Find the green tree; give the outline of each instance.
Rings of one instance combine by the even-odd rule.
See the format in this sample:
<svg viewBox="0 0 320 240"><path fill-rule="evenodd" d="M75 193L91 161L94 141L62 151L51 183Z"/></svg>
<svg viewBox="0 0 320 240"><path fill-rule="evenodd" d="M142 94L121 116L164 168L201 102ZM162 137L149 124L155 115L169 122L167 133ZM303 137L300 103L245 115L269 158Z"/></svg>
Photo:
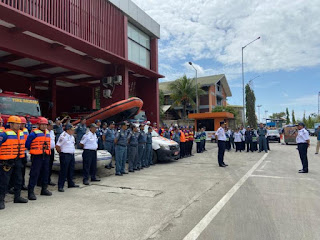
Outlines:
<svg viewBox="0 0 320 240"><path fill-rule="evenodd" d="M164 113L162 107L164 104L165 100L164 96L164 92L161 90L159 90L159 103L160 115L160 119L163 119L165 114Z"/></svg>
<svg viewBox="0 0 320 240"><path fill-rule="evenodd" d="M272 118L270 119L278 119L283 118L287 115L286 114L285 112L282 112L278 113L274 113L268 117Z"/></svg>
<svg viewBox="0 0 320 240"><path fill-rule="evenodd" d="M303 117L302 121L306 126L307 120L305 115L305 111Z"/></svg>
<svg viewBox="0 0 320 240"><path fill-rule="evenodd" d="M201 89L199 83L198 86L196 86L195 79L191 79L186 77L186 75L185 74L182 78L178 79L170 84L169 86L172 91L173 91L170 97L173 101L173 105L178 106L182 105L183 109L183 118L187 117L186 116L186 109L188 105L190 105L194 107L196 106L196 100L195 102L196 96L196 87L198 88L198 96L205 94L205 91Z"/></svg>
<svg viewBox="0 0 320 240"><path fill-rule="evenodd" d="M296 124L296 122L294 110L292 110L292 124Z"/></svg>
<svg viewBox="0 0 320 240"><path fill-rule="evenodd" d="M246 120L249 126L256 128L257 126L257 119L255 111L255 102L256 100L254 92L251 88L249 84L247 84L245 88L245 92L246 108Z"/></svg>
<svg viewBox="0 0 320 240"><path fill-rule="evenodd" d="M290 115L289 117L289 111L287 107L286 109L286 124L289 124L290 122L290 117L289 119Z"/></svg>
<svg viewBox="0 0 320 240"><path fill-rule="evenodd" d="M217 106L211 110L213 111L211 112L228 112L233 114L235 118L238 116L238 111L234 108L230 106Z"/></svg>

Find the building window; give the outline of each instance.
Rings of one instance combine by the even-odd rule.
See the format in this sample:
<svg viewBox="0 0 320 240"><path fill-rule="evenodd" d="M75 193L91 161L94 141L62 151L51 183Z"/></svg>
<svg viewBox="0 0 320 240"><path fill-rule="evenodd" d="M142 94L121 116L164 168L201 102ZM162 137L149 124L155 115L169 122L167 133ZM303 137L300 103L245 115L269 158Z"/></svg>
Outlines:
<svg viewBox="0 0 320 240"><path fill-rule="evenodd" d="M146 68L150 69L150 37L146 34L134 26L130 23L128 23L128 59Z"/></svg>

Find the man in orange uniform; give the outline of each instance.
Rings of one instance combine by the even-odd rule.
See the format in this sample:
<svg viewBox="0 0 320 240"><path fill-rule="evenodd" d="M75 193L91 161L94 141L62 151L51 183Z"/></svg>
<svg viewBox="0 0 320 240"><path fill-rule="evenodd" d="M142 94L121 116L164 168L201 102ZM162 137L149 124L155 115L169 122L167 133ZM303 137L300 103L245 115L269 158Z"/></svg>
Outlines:
<svg viewBox="0 0 320 240"><path fill-rule="evenodd" d="M190 125L189 128L189 155L192 156L193 156L192 151L193 148L194 134L193 126Z"/></svg>
<svg viewBox="0 0 320 240"><path fill-rule="evenodd" d="M180 132L180 158L184 158L185 156L185 146L186 140L183 127L181 127Z"/></svg>
<svg viewBox="0 0 320 240"><path fill-rule="evenodd" d="M21 118L14 116L10 116L8 120L8 124L11 125L9 129L4 130L4 132L0 133L0 210L5 208L4 200L7 189L10 179L11 174L15 175L14 176L14 203L26 203L29 201L20 196L22 180L21 172L22 164L22 159L25 155L24 148L24 138L23 133L20 129Z"/></svg>
<svg viewBox="0 0 320 240"><path fill-rule="evenodd" d="M50 134L48 130L47 131L48 121L46 118L40 117L38 123L39 129L34 129L29 135L26 142L26 147L30 150L32 165L31 165L29 182L28 189L28 196L29 200L35 200L37 199L34 193L34 188L37 184L38 179L41 173L42 185L41 195L47 196L51 196L53 194L47 189L48 185L49 164L51 152L50 141Z"/></svg>
<svg viewBox="0 0 320 240"><path fill-rule="evenodd" d="M188 157L189 157L189 131L187 127L185 126L183 130L185 135L186 142L185 143L185 156Z"/></svg>

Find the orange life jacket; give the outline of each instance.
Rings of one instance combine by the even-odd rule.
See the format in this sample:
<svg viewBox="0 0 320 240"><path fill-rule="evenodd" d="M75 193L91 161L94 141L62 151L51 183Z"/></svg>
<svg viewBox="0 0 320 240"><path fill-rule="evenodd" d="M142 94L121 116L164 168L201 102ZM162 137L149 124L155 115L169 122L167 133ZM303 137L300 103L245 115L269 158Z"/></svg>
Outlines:
<svg viewBox="0 0 320 240"><path fill-rule="evenodd" d="M189 131L189 141L193 141L194 139L194 132L193 131Z"/></svg>
<svg viewBox="0 0 320 240"><path fill-rule="evenodd" d="M20 158L24 158L25 156L26 149L25 144L26 141L29 134L28 129L24 128L24 129L20 131L23 133L24 138L22 139L21 140L21 151L23 152L20 152Z"/></svg>
<svg viewBox="0 0 320 240"><path fill-rule="evenodd" d="M185 136L186 142L189 141L189 131L187 130L184 132Z"/></svg>
<svg viewBox="0 0 320 240"><path fill-rule="evenodd" d="M12 130L10 129L8 129L4 130L8 138L0 147L0 160L8 160L25 157L25 153L22 148L22 145L25 145L24 136L22 131L18 131L18 134Z"/></svg>
<svg viewBox="0 0 320 240"><path fill-rule="evenodd" d="M51 154L50 141L50 134L48 130L45 131L45 133L42 131L38 129L36 129L33 131L36 135L36 137L31 143L30 150L30 154L35 155L40 155L44 154L49 155Z"/></svg>
<svg viewBox="0 0 320 240"><path fill-rule="evenodd" d="M180 142L186 142L186 138L184 132L180 130Z"/></svg>

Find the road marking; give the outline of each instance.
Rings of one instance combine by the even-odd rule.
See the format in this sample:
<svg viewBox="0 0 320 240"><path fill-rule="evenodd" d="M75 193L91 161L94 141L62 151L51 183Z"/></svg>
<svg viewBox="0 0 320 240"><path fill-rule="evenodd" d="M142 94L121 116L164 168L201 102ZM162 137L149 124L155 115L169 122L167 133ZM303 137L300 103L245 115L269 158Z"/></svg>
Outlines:
<svg viewBox="0 0 320 240"><path fill-rule="evenodd" d="M316 179L308 178L302 178L286 177L277 176L261 175L252 175L249 177L255 177L266 178L281 179L289 179L300 180L304 180L313 181Z"/></svg>
<svg viewBox="0 0 320 240"><path fill-rule="evenodd" d="M268 153L265 153L262 157L245 175L227 192L220 200L206 215L188 234L184 239L185 240L193 240L197 239L200 235L207 227L221 210L237 191L246 181L252 174L261 164L263 161L268 155Z"/></svg>
<svg viewBox="0 0 320 240"><path fill-rule="evenodd" d="M259 169L261 170L265 169L264 168L270 161L266 161L264 165Z"/></svg>

